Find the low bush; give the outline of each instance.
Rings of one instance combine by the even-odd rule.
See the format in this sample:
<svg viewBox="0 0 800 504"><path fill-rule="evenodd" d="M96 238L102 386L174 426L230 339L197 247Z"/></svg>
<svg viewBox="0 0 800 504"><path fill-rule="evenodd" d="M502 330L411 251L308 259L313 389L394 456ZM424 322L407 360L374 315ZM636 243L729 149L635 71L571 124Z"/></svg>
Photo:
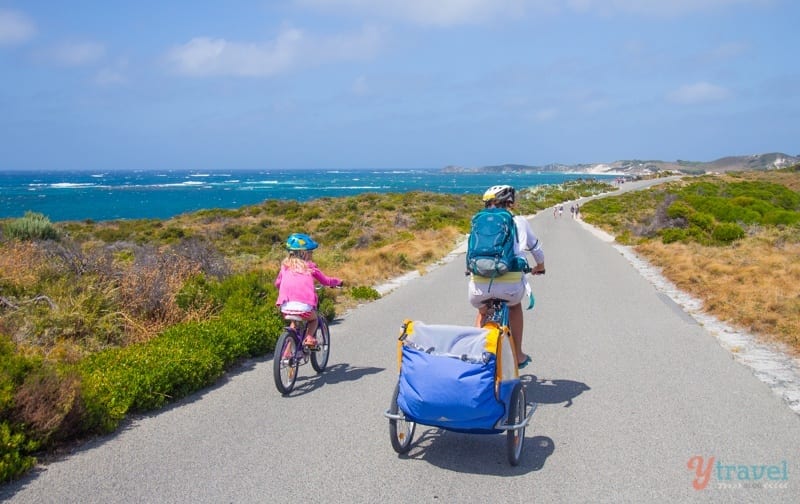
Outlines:
<svg viewBox="0 0 800 504"><path fill-rule="evenodd" d="M665 228L660 231L660 235L663 243L667 244L676 242L685 241L687 238L687 234L686 230L679 228Z"/></svg>
<svg viewBox="0 0 800 504"><path fill-rule="evenodd" d="M38 444L34 441L28 438L25 433L12 426L7 420L0 420L0 483L4 483L12 480L22 475L34 466L37 461L35 457L31 455L38 449Z"/></svg>
<svg viewBox="0 0 800 504"><path fill-rule="evenodd" d="M58 240L59 234L48 218L44 214L26 211L23 217L9 221L4 226L4 233L6 237L14 239L25 240Z"/></svg>
<svg viewBox="0 0 800 504"><path fill-rule="evenodd" d="M720 223L712 230L712 236L716 241L724 243L729 243L742 238L745 236L745 232L739 225L732 223Z"/></svg>
<svg viewBox="0 0 800 504"><path fill-rule="evenodd" d="M711 231L715 226L715 221L714 216L703 212L695 212L688 216L688 222L692 225L696 226L701 229L705 231Z"/></svg>
<svg viewBox="0 0 800 504"><path fill-rule="evenodd" d="M357 286L349 289L349 293L355 300L364 301L369 301L379 299L381 296L379 292L371 287L361 286Z"/></svg>

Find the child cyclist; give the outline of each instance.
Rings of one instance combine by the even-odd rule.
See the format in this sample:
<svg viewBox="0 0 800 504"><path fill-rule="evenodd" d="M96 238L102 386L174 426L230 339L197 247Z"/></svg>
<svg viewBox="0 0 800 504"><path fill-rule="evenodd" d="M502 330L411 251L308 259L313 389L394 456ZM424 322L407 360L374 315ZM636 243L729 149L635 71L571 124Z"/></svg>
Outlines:
<svg viewBox="0 0 800 504"><path fill-rule="evenodd" d="M303 344L310 347L317 347L317 342L314 335L317 328L317 309L318 299L315 286L315 281L327 287L333 287L342 286L343 282L338 278L326 276L312 260L313 250L320 246L309 235L301 233L293 233L288 237L285 246L288 250L288 256L283 260L275 282L278 292L276 304L284 315L295 315L307 320L307 330Z"/></svg>

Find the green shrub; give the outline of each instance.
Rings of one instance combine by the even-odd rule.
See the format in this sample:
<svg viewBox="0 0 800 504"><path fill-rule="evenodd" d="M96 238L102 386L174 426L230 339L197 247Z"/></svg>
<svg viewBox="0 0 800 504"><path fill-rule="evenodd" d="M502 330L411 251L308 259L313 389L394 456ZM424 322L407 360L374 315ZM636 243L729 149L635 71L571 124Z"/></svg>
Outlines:
<svg viewBox="0 0 800 504"><path fill-rule="evenodd" d="M59 235L55 228L47 217L40 213L26 211L23 217L7 222L4 227L4 232L7 237L22 240L59 240Z"/></svg>
<svg viewBox="0 0 800 504"><path fill-rule="evenodd" d="M800 222L800 212L783 210L772 210L764 214L762 221L763 224L772 225L793 225Z"/></svg>
<svg viewBox="0 0 800 504"><path fill-rule="evenodd" d="M672 203L666 210L666 214L669 218L674 219L682 218L688 220L694 211L686 202L678 200Z"/></svg>
<svg viewBox="0 0 800 504"><path fill-rule="evenodd" d="M0 483L9 481L25 473L36 463L36 459L33 455L40 445L36 440L30 437L18 423L11 420L14 415L16 406L15 395L27 376L36 370L41 368L41 360L28 358L17 354L13 343L8 336L0 333Z"/></svg>
<svg viewBox="0 0 800 504"><path fill-rule="evenodd" d="M739 225L732 223L721 223L715 227L712 233L712 237L718 242L729 243L745 236L745 232Z"/></svg>
<svg viewBox="0 0 800 504"><path fill-rule="evenodd" d="M701 229L705 231L710 231L714 228L715 220L713 216L709 214L702 212L695 212L690 215L688 219L689 223L696 226Z"/></svg>
<svg viewBox="0 0 800 504"><path fill-rule="evenodd" d="M0 421L0 483L4 483L12 480L23 474L30 469L36 464L36 458L31 455L38 447L36 442L27 438L24 432L18 430L11 426L9 422L5 421Z"/></svg>
<svg viewBox="0 0 800 504"><path fill-rule="evenodd" d="M357 286L349 289L349 293L353 299L358 300L365 300L369 301L379 299L381 296L379 292L372 287L364 286Z"/></svg>
<svg viewBox="0 0 800 504"><path fill-rule="evenodd" d="M660 231L661 238L663 243L666 244L676 242L683 241L687 238L687 233L684 229L676 228L665 228Z"/></svg>
<svg viewBox="0 0 800 504"><path fill-rule="evenodd" d="M209 285L209 281L205 275L200 274L195 276L184 283L180 290L175 297L175 301L178 306L185 311L200 310L210 307L220 308L219 303L214 297L211 291L212 287Z"/></svg>

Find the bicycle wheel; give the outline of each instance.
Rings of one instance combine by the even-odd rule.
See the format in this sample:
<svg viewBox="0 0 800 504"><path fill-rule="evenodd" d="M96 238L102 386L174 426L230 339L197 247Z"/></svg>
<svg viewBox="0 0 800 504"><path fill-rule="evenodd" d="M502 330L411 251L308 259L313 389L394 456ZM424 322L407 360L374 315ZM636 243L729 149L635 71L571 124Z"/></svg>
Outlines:
<svg viewBox="0 0 800 504"><path fill-rule="evenodd" d="M327 366L330 349L330 336L328 324L324 316L320 315L318 317L318 324L315 336L318 343L318 349L311 353L311 362L313 369L319 373L323 372Z"/></svg>
<svg viewBox="0 0 800 504"><path fill-rule="evenodd" d="M507 421L508 424L520 424L525 420L526 414L526 403L525 392L520 383L516 383L512 391L509 408L509 413ZM507 430L507 453L509 462L513 466L517 466L519 463L524 443L525 427L512 430Z"/></svg>
<svg viewBox="0 0 800 504"><path fill-rule="evenodd" d="M416 423L410 421L394 419L389 419L390 438L393 449L399 454L405 454L410 450L413 437L415 431ZM399 413L399 408L397 403L397 399L399 394L399 382L394 390L390 406L389 413L395 415Z"/></svg>
<svg viewBox="0 0 800 504"><path fill-rule="evenodd" d="M278 391L284 395L288 394L292 391L297 377L298 371L299 363L296 357L297 345L297 340L293 332L287 329L281 334L276 343L275 352L273 358L273 372L275 384Z"/></svg>

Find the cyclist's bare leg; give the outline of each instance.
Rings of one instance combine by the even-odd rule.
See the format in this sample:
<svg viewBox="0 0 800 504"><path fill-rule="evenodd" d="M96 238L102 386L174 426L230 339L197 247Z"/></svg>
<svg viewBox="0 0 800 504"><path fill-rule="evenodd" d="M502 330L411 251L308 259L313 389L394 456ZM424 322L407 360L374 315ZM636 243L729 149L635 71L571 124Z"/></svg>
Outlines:
<svg viewBox="0 0 800 504"><path fill-rule="evenodd" d="M517 303L519 304L509 306L509 324L515 347L518 363L519 364L523 363L528 357L522 350L522 340L524 325L522 303Z"/></svg>
<svg viewBox="0 0 800 504"><path fill-rule="evenodd" d="M313 318L307 319L306 334L304 342L305 343L311 346L316 346L316 342L315 333L318 325L318 321L315 313Z"/></svg>

